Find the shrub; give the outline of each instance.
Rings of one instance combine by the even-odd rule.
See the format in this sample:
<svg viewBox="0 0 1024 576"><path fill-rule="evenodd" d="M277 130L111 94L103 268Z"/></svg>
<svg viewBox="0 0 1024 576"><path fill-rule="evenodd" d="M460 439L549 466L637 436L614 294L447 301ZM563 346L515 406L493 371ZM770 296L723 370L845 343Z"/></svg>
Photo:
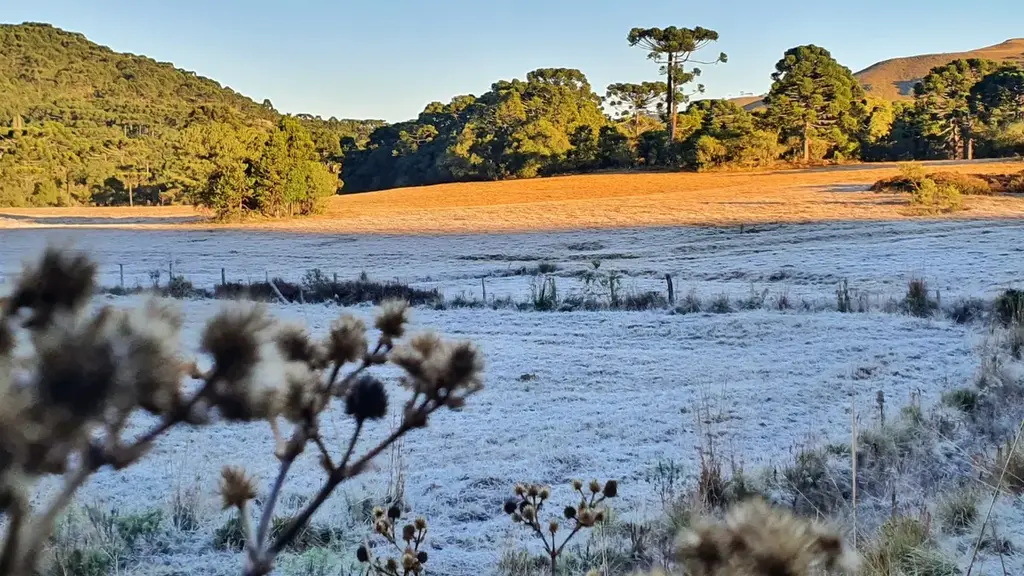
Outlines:
<svg viewBox="0 0 1024 576"><path fill-rule="evenodd" d="M853 305L847 279L843 279L836 291L837 301L837 310L841 313L848 313L853 312Z"/></svg>
<svg viewBox="0 0 1024 576"><path fill-rule="evenodd" d="M994 312L999 322L1004 326L1009 326L1014 323L1021 322L1024 318L1024 290L1012 289L1007 289L996 298L994 305Z"/></svg>
<svg viewBox="0 0 1024 576"><path fill-rule="evenodd" d="M972 413L977 409L979 401L979 396L977 391L970 389L956 389L942 394L942 402L946 405L959 410L968 414Z"/></svg>
<svg viewBox="0 0 1024 576"><path fill-rule="evenodd" d="M911 192L911 205L916 209L925 213L940 212L950 212L960 210L963 206L963 200L960 190L954 186L947 184L939 184L927 177Z"/></svg>
<svg viewBox="0 0 1024 576"><path fill-rule="evenodd" d="M1012 443L1008 443L1004 446L1000 446L997 451L995 459L989 469L987 475L987 480L991 486L997 486L1001 489L1005 488L1015 494L1024 494L1024 450L1020 444L1014 447ZM1002 484L998 483L1002 478Z"/></svg>
<svg viewBox="0 0 1024 576"><path fill-rule="evenodd" d="M969 299L961 299L948 310L946 315L957 324L966 324L982 318L987 308L986 304L983 300L975 298Z"/></svg>
<svg viewBox="0 0 1024 576"><path fill-rule="evenodd" d="M731 313L733 310L729 296L726 294L719 294L711 303L708 308L708 311L713 313L720 314Z"/></svg>
<svg viewBox="0 0 1024 576"><path fill-rule="evenodd" d="M928 178L935 182L939 187L946 186L950 186L958 190L961 194L968 195L989 195L994 192L987 181L979 177L957 172L936 172L928 174Z"/></svg>
<svg viewBox="0 0 1024 576"><path fill-rule="evenodd" d="M702 303L699 296L693 288L686 295L678 304L675 309L676 313L683 314L698 313L702 311Z"/></svg>
<svg viewBox="0 0 1024 576"><path fill-rule="evenodd" d="M668 306L667 298L662 293L655 291L649 291L636 294L629 294L622 298L620 305L624 309L628 311L639 311L664 308Z"/></svg>
<svg viewBox="0 0 1024 576"><path fill-rule="evenodd" d="M914 316L925 318L931 316L934 311L938 306L937 302L930 299L929 292L926 281L922 279L913 279L908 282L907 293L904 300L904 307L908 313Z"/></svg>
<svg viewBox="0 0 1024 576"><path fill-rule="evenodd" d="M556 280L552 277L545 277L531 282L531 297L534 309L538 311L551 311L558 308L559 301Z"/></svg>

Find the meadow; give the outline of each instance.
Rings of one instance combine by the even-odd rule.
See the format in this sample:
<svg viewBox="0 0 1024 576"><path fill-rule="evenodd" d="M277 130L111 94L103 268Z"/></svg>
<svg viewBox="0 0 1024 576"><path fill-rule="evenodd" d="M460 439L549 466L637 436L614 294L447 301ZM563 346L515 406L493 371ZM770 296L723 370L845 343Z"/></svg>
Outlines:
<svg viewBox="0 0 1024 576"><path fill-rule="evenodd" d="M356 567L355 549L368 532L369 509L395 499L430 519L430 574L532 574L522 532L501 511L515 480L547 484L563 499L572 478L619 480L614 524L571 549L576 568L622 574L637 554L623 527L656 526L705 478L709 449L727 477L756 477L766 491L787 502L795 489L788 473L809 454L850 444L852 420L867 431L900 422L900 407L915 406L929 427L934 413L953 422L943 399L975 385L995 345L987 311L1003 291L1021 286L1024 230L1017 197L977 197L958 218L914 218L901 214L896 195L861 191L893 168L853 167L841 170L770 174L595 176L487 184L484 197L467 184L336 198L326 215L316 219L242 227L170 222L167 211L155 209L4 211L10 229L0 232L0 291L8 291L25 261L51 243L84 249L98 261L98 284L113 290L98 301L125 307L142 301L130 288L166 287L173 276L199 289L212 289L224 280L244 283L276 278L300 284L306 271L437 290L438 300L413 307L411 324L477 342L485 360L485 387L462 413L443 413L335 496L313 519L330 537L284 555L281 574L341 574ZM221 465L242 464L264 484L277 470L269 427L257 423L173 430L144 462L122 471L101 471L78 493L76 519L63 524L70 540L118 555L103 571L74 574L237 574L241 556L223 545L223 530L232 513L220 511L216 490ZM890 488L873 493L865 484L859 529L866 539L898 509L908 515L939 514L937 500L919 478L918 460L903 458ZM977 440L964 422L945 432L949 455L929 478L972 477L985 466L972 459L1006 439ZM161 511L162 522L131 548L95 536L98 511L133 518ZM934 548L962 569L986 529L977 525L949 532L936 521ZM291 514L320 483L319 463L307 453L296 462L278 513ZM306 324L314 336L324 336L343 306L272 302L274 314ZM185 347L198 348L200 329L223 303L207 298L183 298ZM1016 550L1024 516L1016 500L1003 500L988 523ZM996 574L997 561L1014 573L1024 567L1022 556L985 549L979 574ZM908 284L925 284L923 313L908 300ZM370 438L383 438L396 423L389 418L367 430ZM329 444L345 441L341 422L322 431ZM822 482L849 483L832 460ZM850 506L819 512L850 524ZM1020 360L1008 359L1000 368L1019 380ZM369 320L374 307L365 303L345 308ZM644 294L657 294L640 306L613 305ZM189 529L180 526L182 498L189 500ZM143 416L128 427L137 432L153 422ZM993 171L992 165L971 164L962 170ZM666 274L672 279L674 301L668 302ZM564 230L586 221L592 229Z"/></svg>

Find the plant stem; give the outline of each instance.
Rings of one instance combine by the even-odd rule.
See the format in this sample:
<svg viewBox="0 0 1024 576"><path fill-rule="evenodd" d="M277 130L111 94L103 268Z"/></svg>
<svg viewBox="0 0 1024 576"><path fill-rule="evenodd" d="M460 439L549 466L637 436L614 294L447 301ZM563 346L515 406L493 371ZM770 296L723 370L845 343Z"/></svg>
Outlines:
<svg viewBox="0 0 1024 576"><path fill-rule="evenodd" d="M258 524L256 539L256 545L262 551L268 529L272 519L274 508L279 497L282 486L289 470L295 459L295 455L289 453L281 463L278 475L272 488ZM296 430L296 434L301 433Z"/></svg>

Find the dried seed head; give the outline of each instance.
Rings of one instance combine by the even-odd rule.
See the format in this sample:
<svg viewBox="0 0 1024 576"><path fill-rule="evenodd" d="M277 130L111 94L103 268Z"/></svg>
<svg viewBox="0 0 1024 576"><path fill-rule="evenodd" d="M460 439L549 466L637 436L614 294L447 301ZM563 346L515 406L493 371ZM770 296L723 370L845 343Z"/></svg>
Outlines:
<svg viewBox="0 0 1024 576"><path fill-rule="evenodd" d="M416 565L417 561L414 554L408 553L403 554L402 563L404 569L409 571L413 570Z"/></svg>
<svg viewBox="0 0 1024 576"><path fill-rule="evenodd" d="M580 480L577 479L572 481L572 485L574 490L578 490L576 491L582 490L583 484L584 483Z"/></svg>
<svg viewBox="0 0 1024 576"><path fill-rule="evenodd" d="M416 533L416 529L414 525L410 524L403 525L402 536L403 540L408 542L414 539Z"/></svg>
<svg viewBox="0 0 1024 576"><path fill-rule="evenodd" d="M387 514L389 519L394 520L401 518L401 509L396 505L392 505L388 510Z"/></svg>
<svg viewBox="0 0 1024 576"><path fill-rule="evenodd" d="M25 269L7 300L3 316L10 317L26 307L33 311L25 326L33 329L42 327L48 324L55 313L71 313L79 311L85 304L93 292L96 265L83 254L65 252L51 246L45 250L38 263Z"/></svg>
<svg viewBox="0 0 1024 576"><path fill-rule="evenodd" d="M265 306L237 303L226 307L212 319L208 323L201 337L201 349L212 356L216 373L227 382L238 382L248 376L259 358L259 349L268 330L272 328L273 320L268 316Z"/></svg>
<svg viewBox="0 0 1024 576"><path fill-rule="evenodd" d="M428 332L415 335L409 341L409 347L416 351L424 358L430 358L436 352L442 348L443 342L436 333Z"/></svg>
<svg viewBox="0 0 1024 576"><path fill-rule="evenodd" d="M357 560L362 563L368 563L370 558L368 550L365 545L360 545L357 550Z"/></svg>
<svg viewBox="0 0 1024 576"><path fill-rule="evenodd" d="M99 418L108 400L114 392L117 363L112 345L107 336L107 326L113 310L104 309L92 319L63 315L50 316L47 330L40 331L35 343L38 357L38 389L42 405L64 410L77 421L82 422Z"/></svg>
<svg viewBox="0 0 1024 576"><path fill-rule="evenodd" d="M616 480L608 480L605 484L603 490L603 495L608 498L613 498L617 497L617 489L618 485Z"/></svg>
<svg viewBox="0 0 1024 576"><path fill-rule="evenodd" d="M350 315L344 315L332 324L331 331L326 346L329 359L335 363L342 364L359 360L365 356L367 352L366 327L362 320Z"/></svg>
<svg viewBox="0 0 1024 576"><path fill-rule="evenodd" d="M389 573L395 573L398 569L398 562L393 558L388 558L386 562L386 568Z"/></svg>
<svg viewBox="0 0 1024 576"><path fill-rule="evenodd" d="M550 488L548 487L542 487L539 491L539 496L541 500L545 500L549 499L551 495Z"/></svg>
<svg viewBox="0 0 1024 576"><path fill-rule="evenodd" d="M373 510L373 516L375 519L379 519L384 517L385 513L384 509L378 506L376 506Z"/></svg>
<svg viewBox="0 0 1024 576"><path fill-rule="evenodd" d="M585 527L592 527L596 522L596 518L594 512L589 509L579 511L578 520L579 524Z"/></svg>
<svg viewBox="0 0 1024 576"><path fill-rule="evenodd" d="M516 512L517 508L517 501L513 499L505 501L503 509L505 513L510 515Z"/></svg>
<svg viewBox="0 0 1024 576"><path fill-rule="evenodd" d="M812 521L797 517L787 510L777 509L759 500L751 500L731 509L722 522L700 522L694 529L681 534L678 540L678 556L695 573L727 567L731 573L772 574L806 574L817 573L823 569L852 572L858 568L859 560L856 553L845 548L838 534Z"/></svg>
<svg viewBox="0 0 1024 576"><path fill-rule="evenodd" d="M286 361L293 362L302 362L315 369L322 367L323 353L318 345L312 341L304 327L294 324L278 326L274 339Z"/></svg>
<svg viewBox="0 0 1024 576"><path fill-rule="evenodd" d="M382 304L376 319L375 324L376 328L381 331L382 336L385 340L390 341L401 338L404 334L407 321L408 303L400 300L389 300Z"/></svg>
<svg viewBox="0 0 1024 576"><path fill-rule="evenodd" d="M241 467L225 466L222 470L222 475L220 489L223 502L223 508L227 509L232 507L241 508L249 501L256 497L256 489L252 480Z"/></svg>
<svg viewBox="0 0 1024 576"><path fill-rule="evenodd" d="M182 359L179 347L180 330L183 322L180 312L176 306L154 298L149 300L142 307L113 314L108 329L108 338L117 354L117 387L121 394L115 404L119 409L128 410L135 407L136 403L144 409L156 415L166 415L181 406L181 384L188 367Z"/></svg>
<svg viewBox="0 0 1024 576"><path fill-rule="evenodd" d="M566 519L572 519L576 517L577 513L577 509L571 506L566 506L563 511L563 514Z"/></svg>
<svg viewBox="0 0 1024 576"><path fill-rule="evenodd" d="M536 498L539 494L540 491L538 486L532 484L528 487L527 492L528 496L532 498Z"/></svg>
<svg viewBox="0 0 1024 576"><path fill-rule="evenodd" d="M521 513L523 518L528 522L533 522L536 517L536 511L532 505L528 505L523 508Z"/></svg>
<svg viewBox="0 0 1024 576"><path fill-rule="evenodd" d="M559 528L559 522L555 519L551 519L549 522L549 530L552 534L556 533Z"/></svg>
<svg viewBox="0 0 1024 576"><path fill-rule="evenodd" d="M286 364L285 375L285 381L286 385L281 406L281 414L289 421L293 423L311 423L320 412L326 407L326 403L319 392L320 380L318 374L310 369L309 365L303 362L290 362Z"/></svg>
<svg viewBox="0 0 1024 576"><path fill-rule="evenodd" d="M416 556L418 561L422 564L424 564L428 562L428 557L429 559L428 553L425 551L419 551Z"/></svg>
<svg viewBox="0 0 1024 576"><path fill-rule="evenodd" d="M592 480L589 484L589 488L591 492L595 494L601 492L602 488L600 482L596 480Z"/></svg>
<svg viewBox="0 0 1024 576"><path fill-rule="evenodd" d="M425 518L421 517L417 517L414 523L417 530L422 531L427 529L427 522Z"/></svg>
<svg viewBox="0 0 1024 576"><path fill-rule="evenodd" d="M364 375L357 380L349 391L345 399L346 413L352 416L361 422L370 419L380 419L386 415L388 404L388 398L383 384L373 376Z"/></svg>
<svg viewBox="0 0 1024 576"><path fill-rule="evenodd" d="M523 497L521 496L525 496L526 492L526 488L523 484L519 483L517 483L514 488L514 493L518 496Z"/></svg>

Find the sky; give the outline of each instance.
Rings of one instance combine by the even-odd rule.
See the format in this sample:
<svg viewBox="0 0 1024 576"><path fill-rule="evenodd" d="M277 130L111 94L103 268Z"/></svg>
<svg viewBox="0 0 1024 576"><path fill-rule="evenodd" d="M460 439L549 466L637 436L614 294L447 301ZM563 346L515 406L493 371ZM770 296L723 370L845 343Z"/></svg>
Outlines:
<svg viewBox="0 0 1024 576"><path fill-rule="evenodd" d="M718 31L721 39L704 50L711 59L724 50L729 63L706 67L701 78L709 97L732 97L766 92L774 66L787 48L803 44L818 44L855 72L883 59L926 53L961 51L992 45L1014 37L1024 37L1024 11L1015 0L865 0L858 2L779 3L750 0L650 0L635 4L605 0L392 0L384 3L359 0L130 0L0 0L0 23L47 22L119 51L143 54L211 78L258 101L269 98L279 111L343 118L373 118L393 122L415 117L429 101L447 101L457 94L484 94L496 79L522 78L532 69L564 66L582 70L600 95L609 83L658 80L657 65L647 60L641 48L630 48L625 37L632 27L702 26Z"/></svg>

